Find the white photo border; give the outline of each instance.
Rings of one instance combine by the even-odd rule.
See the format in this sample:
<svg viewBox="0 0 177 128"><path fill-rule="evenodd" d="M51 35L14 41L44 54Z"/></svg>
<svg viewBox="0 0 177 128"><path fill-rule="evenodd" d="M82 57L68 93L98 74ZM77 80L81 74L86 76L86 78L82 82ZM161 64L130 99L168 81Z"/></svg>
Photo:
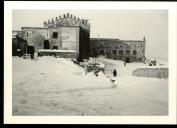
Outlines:
<svg viewBox="0 0 177 128"><path fill-rule="evenodd" d="M22 1L5 1L4 4L4 123L7 124L176 124L176 99L177 67L176 69L177 63L177 2L53 2L46 2L48 1L40 2L30 1L26 2ZM33 9L37 10L37 9L41 10L46 9L50 10L50 9L54 10L58 9L86 10L114 10L112 9L119 10L125 9L148 10L159 10L164 9L168 10L168 26L169 24L168 31L168 43L169 47L168 51L169 51L168 57L169 65L169 84L168 82L169 90L169 101L168 99L169 107L169 116L12 116L12 49L11 51L12 45L11 41L12 37L12 10L17 9Z"/></svg>

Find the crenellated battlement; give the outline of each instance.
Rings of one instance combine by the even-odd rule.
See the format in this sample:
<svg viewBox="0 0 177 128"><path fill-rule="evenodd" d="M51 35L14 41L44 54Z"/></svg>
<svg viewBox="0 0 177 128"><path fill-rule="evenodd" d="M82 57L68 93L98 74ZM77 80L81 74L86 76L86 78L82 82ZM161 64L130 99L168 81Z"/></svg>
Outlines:
<svg viewBox="0 0 177 128"><path fill-rule="evenodd" d="M50 27L65 26L80 26L86 28L90 27L90 24L89 24L87 19L80 19L80 18L73 15L74 14L67 13L66 14L60 15L57 17L53 18L50 20L47 21L49 22L45 21L43 23L44 27Z"/></svg>

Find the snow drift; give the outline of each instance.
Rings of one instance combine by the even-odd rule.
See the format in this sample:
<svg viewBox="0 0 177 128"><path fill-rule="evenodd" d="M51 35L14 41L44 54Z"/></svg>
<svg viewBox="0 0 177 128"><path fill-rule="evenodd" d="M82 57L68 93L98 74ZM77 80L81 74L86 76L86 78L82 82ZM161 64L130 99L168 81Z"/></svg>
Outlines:
<svg viewBox="0 0 177 128"><path fill-rule="evenodd" d="M131 65L129 65L125 68L119 68L118 75L116 79L117 88L113 88L109 78L107 78L101 71L97 77L91 72L85 75L83 68L76 65L69 59L58 58L50 57L39 57L37 61L19 58L20 57L13 57L13 69L12 73L13 77L12 91L12 105L13 115L38 115L42 116L46 115L50 116L55 115L65 116L63 115L78 115L82 116L86 115L94 115L98 116L105 115L111 116L112 115L118 116L143 115L168 115L168 80L163 79L149 78L141 78L129 75L129 70L131 69ZM138 64L132 64L132 67L136 67Z"/></svg>

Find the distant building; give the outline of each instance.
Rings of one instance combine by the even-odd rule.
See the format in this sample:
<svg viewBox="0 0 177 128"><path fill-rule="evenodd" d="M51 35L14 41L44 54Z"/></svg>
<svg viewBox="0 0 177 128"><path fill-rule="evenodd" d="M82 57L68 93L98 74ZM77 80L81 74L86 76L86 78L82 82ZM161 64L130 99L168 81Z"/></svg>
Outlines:
<svg viewBox="0 0 177 128"><path fill-rule="evenodd" d="M56 17L55 19L49 20L47 21L49 22L44 21L43 25L45 26L43 27L22 27L22 31L23 39L27 40L27 42L28 46L32 46L33 47L35 52L38 52L39 49L48 49L67 50L73 50L77 52L77 58L78 60L87 59L89 58L89 49L90 29L90 25L88 22L88 20L77 18L71 14L67 13L68 14L63 14L63 16Z"/></svg>
<svg viewBox="0 0 177 128"><path fill-rule="evenodd" d="M117 39L101 38L91 38L90 41L90 56L92 56L94 57L102 55L107 57L108 58L122 60L126 62L139 61L143 61L145 58L145 43L146 41L144 36L143 40L121 40Z"/></svg>

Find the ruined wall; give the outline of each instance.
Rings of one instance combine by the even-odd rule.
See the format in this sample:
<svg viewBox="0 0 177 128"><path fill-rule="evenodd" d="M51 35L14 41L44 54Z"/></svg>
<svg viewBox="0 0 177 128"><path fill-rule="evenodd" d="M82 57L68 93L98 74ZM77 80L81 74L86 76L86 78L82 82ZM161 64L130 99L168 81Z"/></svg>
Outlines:
<svg viewBox="0 0 177 128"><path fill-rule="evenodd" d="M27 40L27 45L32 46L36 47L35 48L35 52L36 51L39 49L43 49L44 47L44 40L48 40L49 36L48 29L44 28L30 27L23 27L22 30L23 39Z"/></svg>
<svg viewBox="0 0 177 128"><path fill-rule="evenodd" d="M166 67L162 68L140 68L133 71L132 74L134 76L147 77L162 78L168 78L168 68L164 68Z"/></svg>
<svg viewBox="0 0 177 128"><path fill-rule="evenodd" d="M40 52L39 51L38 56L53 56L63 58L75 58L76 60L77 56L77 52L47 52L43 51L45 52Z"/></svg>
<svg viewBox="0 0 177 128"><path fill-rule="evenodd" d="M55 40L51 39L51 40L53 43L62 44L58 46L62 49L67 49L76 50L78 53L78 60L87 59L89 58L89 47L90 29L90 25L86 19L81 19L68 13L67 14L59 15L59 17L52 18L51 20L45 21L44 21L43 25L45 26L43 27L50 28L52 32L53 28L57 28L57 27L61 28L61 30L57 32L60 32L60 38L59 40ZM51 38L51 35L50 36Z"/></svg>
<svg viewBox="0 0 177 128"><path fill-rule="evenodd" d="M80 28L76 27L62 27L61 30L61 35L62 45L62 49L66 49L75 50L77 51L77 45L79 44L79 40L78 33L79 35L78 29Z"/></svg>
<svg viewBox="0 0 177 128"><path fill-rule="evenodd" d="M90 24L86 22L89 20L86 20L78 18L77 18L71 14L67 13L68 14L63 14L63 17L61 16L53 18L51 19L53 20L48 20L48 24L45 20L43 24L44 26L43 28L37 27L24 27L22 28L23 38L27 41L29 46L34 46L36 52L40 49L53 49L72 50L77 51L77 56L78 60L88 59L89 58L89 54L90 28Z"/></svg>
<svg viewBox="0 0 177 128"><path fill-rule="evenodd" d="M55 45L55 48L57 45L57 49L61 49L62 48L61 35L61 28L54 27L56 28L48 28L49 38L48 38L50 46L50 49L53 49ZM55 33L54 35L52 34Z"/></svg>
<svg viewBox="0 0 177 128"><path fill-rule="evenodd" d="M50 49L53 49L53 46L57 46L57 49L70 50L74 50L78 52L79 53L79 27L73 27L69 26L67 27L61 27L49 28L49 35ZM57 32L57 36L55 39L53 36L54 31L56 34Z"/></svg>

